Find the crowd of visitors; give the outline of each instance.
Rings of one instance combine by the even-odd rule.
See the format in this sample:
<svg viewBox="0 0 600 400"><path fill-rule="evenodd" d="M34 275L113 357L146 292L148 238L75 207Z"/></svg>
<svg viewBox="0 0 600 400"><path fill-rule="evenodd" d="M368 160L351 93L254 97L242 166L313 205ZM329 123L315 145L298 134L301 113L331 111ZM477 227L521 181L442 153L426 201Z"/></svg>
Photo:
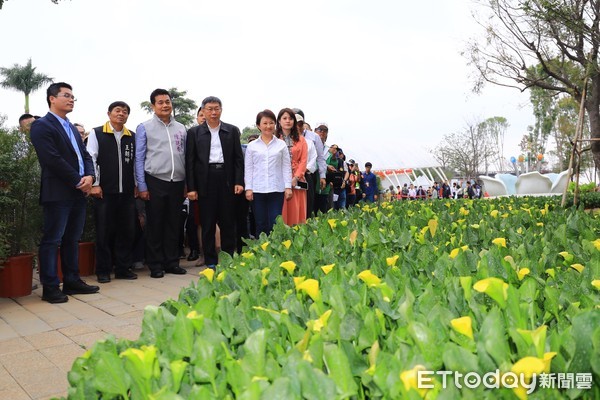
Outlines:
<svg viewBox="0 0 600 400"><path fill-rule="evenodd" d="M240 129L221 120L223 105L219 98L211 96L204 99L197 114L197 125L189 129L174 119L171 94L165 89L155 89L150 96L153 116L133 130L125 127L131 110L127 103L118 100L108 105L107 122L86 132L83 125L71 123L67 117L76 103L71 85L61 82L49 85L46 95L49 112L42 118L24 114L19 120L21 129L29 133L41 167L40 203L43 209L43 234L39 251L40 280L43 286L43 300L53 303L67 302L69 294L91 294L100 289L81 280L78 270L78 243L84 227L87 197L93 198L96 229L96 273L98 283L107 283L114 279L137 279L136 269L147 264L152 278L162 278L165 273L185 274L186 270L179 265L185 242L189 248L188 260L202 262L214 270L219 260L218 252L241 252L245 239L270 233L278 216L288 225L300 224L320 212L350 207L361 201L376 202L379 194L377 179L368 161L363 173L353 159L348 160L339 145L327 145L328 123L318 122L313 132L301 109L282 108L277 114L266 109L258 113L255 123L261 135L251 137L247 145L242 145ZM61 291L57 270L60 255L64 283Z"/></svg>

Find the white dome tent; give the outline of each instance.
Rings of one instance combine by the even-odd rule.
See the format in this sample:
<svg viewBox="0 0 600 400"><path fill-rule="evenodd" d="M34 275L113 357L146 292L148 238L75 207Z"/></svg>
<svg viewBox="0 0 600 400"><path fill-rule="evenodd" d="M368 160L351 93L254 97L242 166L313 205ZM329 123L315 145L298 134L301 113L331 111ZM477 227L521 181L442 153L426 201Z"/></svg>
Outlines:
<svg viewBox="0 0 600 400"><path fill-rule="evenodd" d="M380 177L383 189L387 189L391 185L395 187L413 183L416 187L420 185L426 188L432 186L434 181L438 182L448 180L440 165L426 148L408 146L401 148L386 149L384 144L366 140L365 143L351 143L339 144L346 156L346 161L352 159L356 161L363 172L366 161L372 163L372 171ZM419 171L421 176L416 176Z"/></svg>

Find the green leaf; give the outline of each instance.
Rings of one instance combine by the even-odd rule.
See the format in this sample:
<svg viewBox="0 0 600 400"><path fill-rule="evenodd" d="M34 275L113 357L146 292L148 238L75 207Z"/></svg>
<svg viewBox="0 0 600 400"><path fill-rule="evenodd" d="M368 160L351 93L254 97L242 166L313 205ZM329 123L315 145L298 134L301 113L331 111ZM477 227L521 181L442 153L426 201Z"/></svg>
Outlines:
<svg viewBox="0 0 600 400"><path fill-rule="evenodd" d="M342 399L357 395L358 391L358 387L352 375L350 366L345 352L335 345L330 344L325 346L324 351L324 356L325 362L329 375L337 386L338 398Z"/></svg>
<svg viewBox="0 0 600 400"><path fill-rule="evenodd" d="M116 354L105 352L98 355L98 359L94 366L94 385L97 390L106 396L115 395L120 395L127 399L128 397L127 393L130 385L130 377L125 372L122 361Z"/></svg>
<svg viewBox="0 0 600 400"><path fill-rule="evenodd" d="M244 350L244 355L242 361L242 365L245 371L256 377L265 377L265 365L266 359L265 355L266 349L266 334L264 329L259 329L250 335L243 346Z"/></svg>

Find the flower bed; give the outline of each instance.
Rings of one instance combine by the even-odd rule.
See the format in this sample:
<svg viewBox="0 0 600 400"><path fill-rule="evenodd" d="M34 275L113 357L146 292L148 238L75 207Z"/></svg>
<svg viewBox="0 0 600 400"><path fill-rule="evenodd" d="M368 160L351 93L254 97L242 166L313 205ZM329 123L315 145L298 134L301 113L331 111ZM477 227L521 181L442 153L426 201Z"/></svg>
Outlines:
<svg viewBox="0 0 600 400"><path fill-rule="evenodd" d="M248 253L223 261L216 274L206 269L197 283L181 290L179 298L145 310L141 337L136 341L107 338L75 361L69 376L69 398L138 399L245 399L440 398L527 398L526 388L503 379L509 374L578 373L591 383L574 382L571 389L537 388L528 398L600 398L600 264L600 226L595 216L575 209L559 209L557 200L542 198L511 198L486 201L401 202L353 209L346 213L332 213L291 229L279 222L271 235L252 243ZM440 375L431 375L433 388L417 388L418 370L489 373L498 370L496 389L458 387Z"/></svg>

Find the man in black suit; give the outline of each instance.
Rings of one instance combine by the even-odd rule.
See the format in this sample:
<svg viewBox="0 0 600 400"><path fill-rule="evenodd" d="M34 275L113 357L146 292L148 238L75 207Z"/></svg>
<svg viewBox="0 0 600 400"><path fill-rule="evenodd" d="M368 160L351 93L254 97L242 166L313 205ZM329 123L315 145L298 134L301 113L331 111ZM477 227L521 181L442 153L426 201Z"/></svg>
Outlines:
<svg viewBox="0 0 600 400"><path fill-rule="evenodd" d="M232 255L236 249L236 234L235 195L243 194L244 176L244 162L240 139L240 130L235 126L221 121L222 104L219 98L211 96L202 100L202 109L206 118L206 122L190 129L187 136L186 147L186 175L188 195L189 200L198 200L200 219L202 230L202 243L207 267L214 269L218 263L218 257L215 246L215 236L216 224L219 224L221 235L221 249Z"/></svg>
<svg viewBox="0 0 600 400"><path fill-rule="evenodd" d="M84 228L86 209L86 197L90 192L95 178L92 160L84 145L77 130L66 117L73 110L75 99L70 85L63 82L51 84L47 90L47 100L50 110L48 114L32 123L30 133L31 141L36 151L41 168L40 202L43 208L43 234L39 249L39 260L40 280L43 286L43 294L42 299L51 303L62 303L68 301L67 295L96 293L100 287L88 285L80 279L78 261L78 243ZM57 258L59 245L64 282L62 293L59 288L60 281L57 274Z"/></svg>

